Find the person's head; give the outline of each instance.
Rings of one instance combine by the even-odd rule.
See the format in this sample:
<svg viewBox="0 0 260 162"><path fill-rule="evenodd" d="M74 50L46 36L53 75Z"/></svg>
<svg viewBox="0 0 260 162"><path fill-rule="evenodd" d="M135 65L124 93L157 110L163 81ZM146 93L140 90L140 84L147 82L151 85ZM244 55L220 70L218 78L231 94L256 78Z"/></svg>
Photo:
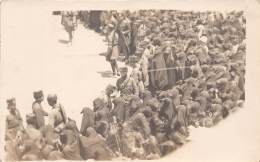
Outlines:
<svg viewBox="0 0 260 162"><path fill-rule="evenodd" d="M135 67L137 62L137 56L130 56L129 59L129 64L131 67Z"/></svg>
<svg viewBox="0 0 260 162"><path fill-rule="evenodd" d="M65 124L65 128L71 130L73 130L79 132L79 131L77 127L76 121L70 118L68 118L68 122Z"/></svg>
<svg viewBox="0 0 260 162"><path fill-rule="evenodd" d="M54 106L57 102L57 95L55 94L49 94L47 98L48 103L50 106Z"/></svg>
<svg viewBox="0 0 260 162"><path fill-rule="evenodd" d="M33 96L36 101L38 102L42 102L44 100L44 96L42 90L37 91L33 92Z"/></svg>
<svg viewBox="0 0 260 162"><path fill-rule="evenodd" d="M165 54L170 54L172 51L171 46L170 48L169 46L165 48L164 51Z"/></svg>
<svg viewBox="0 0 260 162"><path fill-rule="evenodd" d="M195 71L192 71L192 76L193 78L197 78L199 76L199 72L197 70L193 70Z"/></svg>
<svg viewBox="0 0 260 162"><path fill-rule="evenodd" d="M6 100L7 104L7 109L12 112L14 112L16 109L16 102L15 98L11 98Z"/></svg>
<svg viewBox="0 0 260 162"><path fill-rule="evenodd" d="M96 111L101 109L105 107L105 105L104 100L100 98L96 98L93 102L93 107L94 109L92 110Z"/></svg>
<svg viewBox="0 0 260 162"><path fill-rule="evenodd" d="M127 67L124 67L120 69L120 72L122 77L126 77L128 72L128 71Z"/></svg>
<svg viewBox="0 0 260 162"><path fill-rule="evenodd" d="M116 87L110 84L106 87L105 93L109 96L115 92L116 91Z"/></svg>
<svg viewBox="0 0 260 162"><path fill-rule="evenodd" d="M157 98L153 98L151 99L147 102L147 106L151 107L151 110L154 112L159 112L160 110L160 103Z"/></svg>

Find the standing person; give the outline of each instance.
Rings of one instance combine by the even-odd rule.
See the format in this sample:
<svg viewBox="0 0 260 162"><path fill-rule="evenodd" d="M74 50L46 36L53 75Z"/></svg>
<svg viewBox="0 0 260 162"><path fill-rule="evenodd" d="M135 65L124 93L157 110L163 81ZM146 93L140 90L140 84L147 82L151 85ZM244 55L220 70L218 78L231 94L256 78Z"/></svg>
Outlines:
<svg viewBox="0 0 260 162"><path fill-rule="evenodd" d="M16 102L15 98L9 98L11 99L7 99L7 109L9 110L9 114L6 118L6 140L11 140L15 139L16 135L18 131L24 129L23 126L23 122L19 111L16 107Z"/></svg>
<svg viewBox="0 0 260 162"><path fill-rule="evenodd" d="M123 16L125 15L121 15L118 17L119 21L118 26L119 40L119 44L121 47L122 51L125 56L125 59L128 59L131 54L132 54L130 50L131 36L131 21L126 17Z"/></svg>
<svg viewBox="0 0 260 162"><path fill-rule="evenodd" d="M54 128L56 132L61 132L61 130L63 130L67 121L67 118L64 107L61 104L57 103L57 95L55 94L49 94L47 98L48 103L52 108L52 109L49 115L49 124Z"/></svg>
<svg viewBox="0 0 260 162"><path fill-rule="evenodd" d="M127 99L129 96L134 95L139 96L139 93L137 84L133 78L129 75L128 74L128 69L129 68L125 67L121 69L121 77L117 80L116 85L117 87L120 92L120 94L123 98Z"/></svg>
<svg viewBox="0 0 260 162"><path fill-rule="evenodd" d="M69 43L72 44L73 35L73 31L75 30L74 26L73 17L72 13L66 12L65 11L62 15L62 26L63 24L66 31L69 35Z"/></svg>
<svg viewBox="0 0 260 162"><path fill-rule="evenodd" d="M131 37L130 42L129 48L130 46L129 50L130 48L130 52L133 56L136 52L137 45L138 39L138 28L139 24L137 23L136 22L134 18L132 18L131 22L130 26L131 24L130 39Z"/></svg>
<svg viewBox="0 0 260 162"><path fill-rule="evenodd" d="M140 23L137 30L138 30L137 33L138 41L144 40L144 39L146 35L147 30L147 26L146 26L144 21L142 20L138 20Z"/></svg>
<svg viewBox="0 0 260 162"><path fill-rule="evenodd" d="M34 114L35 114L36 124L36 129L38 129L42 128L45 124L44 116L48 116L48 113L45 111L44 110L41 104L44 99L44 96L42 90L38 91L33 92L33 96L35 100L32 105L32 109Z"/></svg>
<svg viewBox="0 0 260 162"><path fill-rule="evenodd" d="M119 56L119 52L118 39L118 34L116 30L114 25L110 24L109 23L108 28L109 26L108 31L109 29L108 34L109 32L108 39L108 49L106 57L106 60L110 62L114 77L116 74L117 76L121 75L119 73L118 67L117 60Z"/></svg>
<svg viewBox="0 0 260 162"><path fill-rule="evenodd" d="M161 90L165 89L168 84L168 75L166 70L166 64L163 53L162 52L160 48L157 48L155 53L152 59L150 64L151 64L150 76L151 84L153 90Z"/></svg>
<svg viewBox="0 0 260 162"><path fill-rule="evenodd" d="M98 10L92 10L91 12L90 10L89 17L89 26L90 28L95 30L96 32L100 32L101 21L100 17L102 13L102 11Z"/></svg>
<svg viewBox="0 0 260 162"><path fill-rule="evenodd" d="M168 68L167 72L168 76L168 86L171 87L174 85L175 85L176 81L176 69L173 68L177 67L175 65L175 59L173 55L173 53L171 47L169 47L169 46L165 48L163 52L164 52L164 54L166 66Z"/></svg>

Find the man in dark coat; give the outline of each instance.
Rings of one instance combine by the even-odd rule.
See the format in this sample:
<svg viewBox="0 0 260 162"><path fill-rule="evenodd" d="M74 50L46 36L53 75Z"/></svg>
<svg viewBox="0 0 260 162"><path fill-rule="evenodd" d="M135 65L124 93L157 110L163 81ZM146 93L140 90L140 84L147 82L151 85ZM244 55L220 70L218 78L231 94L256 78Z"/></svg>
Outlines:
<svg viewBox="0 0 260 162"><path fill-rule="evenodd" d="M151 83L154 88L158 90L163 90L168 84L168 76L167 72L166 65L163 54L162 53L160 49L157 49L157 50L153 58L151 63L150 74Z"/></svg>
<svg viewBox="0 0 260 162"><path fill-rule="evenodd" d="M131 21L131 30L132 28L130 38L131 38L130 45L130 52L131 54L135 54L136 50L138 35L138 26L135 22Z"/></svg>
<svg viewBox="0 0 260 162"><path fill-rule="evenodd" d="M101 22L100 16L102 12L103 11L99 11L97 10L95 11L90 11L89 16L89 27L93 29L97 32L100 32L100 28Z"/></svg>
<svg viewBox="0 0 260 162"><path fill-rule="evenodd" d="M166 47L164 51L166 66L168 68L167 72L168 74L168 86L171 87L174 85L175 85L176 81L176 69L172 69L175 68L175 59L172 52L171 47Z"/></svg>
<svg viewBox="0 0 260 162"><path fill-rule="evenodd" d="M119 19L118 29L119 37L119 44L121 47L122 51L126 58L127 60L128 58L131 54L132 54L130 49L131 39L131 21L126 17L120 16Z"/></svg>
<svg viewBox="0 0 260 162"><path fill-rule="evenodd" d="M187 67L185 67L187 63L186 64L187 59L185 53L182 51L176 51L177 60L176 61L176 69L177 67L176 71L177 79L176 79L177 81L182 80L184 80L186 76L186 73L184 73L188 70L184 69Z"/></svg>

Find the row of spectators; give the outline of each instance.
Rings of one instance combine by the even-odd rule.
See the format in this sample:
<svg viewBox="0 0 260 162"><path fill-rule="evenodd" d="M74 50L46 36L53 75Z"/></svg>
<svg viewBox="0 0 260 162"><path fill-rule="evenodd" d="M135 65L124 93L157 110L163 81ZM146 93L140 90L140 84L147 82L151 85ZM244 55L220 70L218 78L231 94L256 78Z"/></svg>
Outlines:
<svg viewBox="0 0 260 162"><path fill-rule="evenodd" d="M245 92L244 88L245 80L245 60L246 46L245 42L246 34L246 21L242 11L235 11L223 13L217 12L188 12L169 10L145 10L141 11L113 11L101 13L101 32L107 35L109 47L108 48L108 53L119 52L118 56L123 55L126 67L121 68L121 77L118 79L116 87L120 94L117 98L113 99L114 105L111 116L115 116L119 123L129 123L130 119L142 121L142 126L149 125L145 131L141 131L143 140L148 140L147 134L152 135L155 139L157 147L163 146L172 142L171 146L177 146L184 143L188 135L188 127L191 125L196 126L209 127L213 126L241 106L245 98ZM162 154L165 155L164 149L159 149ZM127 146L128 141L123 145ZM123 135L127 132L123 130Z"/></svg>

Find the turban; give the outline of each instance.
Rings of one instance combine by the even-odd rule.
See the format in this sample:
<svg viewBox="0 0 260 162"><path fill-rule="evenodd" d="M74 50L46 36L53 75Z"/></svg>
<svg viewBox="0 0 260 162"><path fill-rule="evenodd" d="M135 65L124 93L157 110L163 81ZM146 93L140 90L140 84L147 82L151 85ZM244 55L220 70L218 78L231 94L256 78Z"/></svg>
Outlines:
<svg viewBox="0 0 260 162"><path fill-rule="evenodd" d="M37 99L43 97L43 93L42 90L37 91L33 92L33 95L35 99Z"/></svg>
<svg viewBox="0 0 260 162"><path fill-rule="evenodd" d="M11 99L7 99L6 101L9 107L10 106L17 104L16 103L16 102L15 98L9 98Z"/></svg>

